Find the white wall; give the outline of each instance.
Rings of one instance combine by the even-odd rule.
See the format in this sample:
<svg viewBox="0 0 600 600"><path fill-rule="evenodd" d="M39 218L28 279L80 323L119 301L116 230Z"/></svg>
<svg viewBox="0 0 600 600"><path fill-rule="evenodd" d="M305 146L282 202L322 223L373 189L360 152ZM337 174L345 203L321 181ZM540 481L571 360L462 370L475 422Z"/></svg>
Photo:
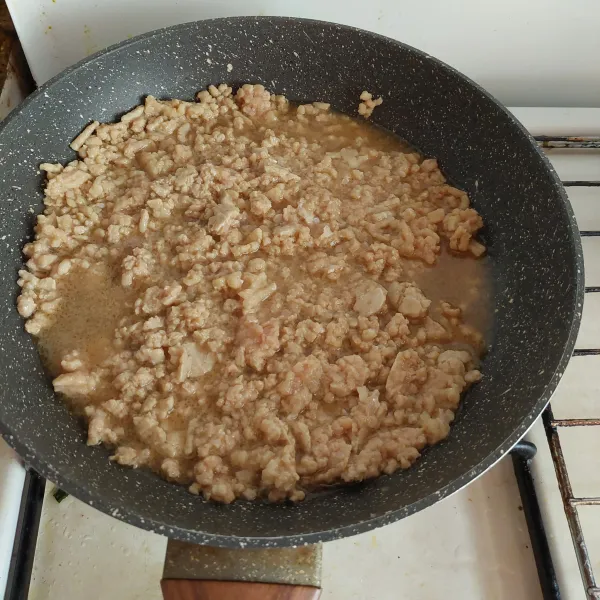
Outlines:
<svg viewBox="0 0 600 600"><path fill-rule="evenodd" d="M354 25L390 36L422 49L454 66L480 83L506 104L514 106L600 106L600 0L277 0L6 0L11 12L36 80L41 83L70 64L108 45L134 35L164 26L198 19L222 16L262 14L309 17Z"/></svg>

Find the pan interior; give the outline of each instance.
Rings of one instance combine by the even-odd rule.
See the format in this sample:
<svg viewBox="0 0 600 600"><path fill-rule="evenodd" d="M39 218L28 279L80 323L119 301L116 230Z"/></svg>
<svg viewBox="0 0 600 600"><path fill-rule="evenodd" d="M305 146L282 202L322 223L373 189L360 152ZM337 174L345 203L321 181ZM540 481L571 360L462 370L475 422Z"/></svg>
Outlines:
<svg viewBox="0 0 600 600"><path fill-rule="evenodd" d="M401 518L460 488L492 464L518 440L545 406L572 351L580 317L582 286L581 251L572 213L562 187L528 135L496 101L456 72L416 50L380 36L334 24L283 18L234 18L186 24L144 36L99 54L51 81L8 118L0 131L0 273L6 285L0 299L0 375L4 383L0 392L0 431L28 462L67 491L109 513L140 526L183 539L218 545L289 545L348 535ZM239 502L226 506L208 503L149 472L121 468L109 463L106 448L85 446L83 428L54 395L35 348L15 308L17 272L22 263L21 248L31 234L35 214L42 210L40 162L74 159L66 143L92 119L110 121L135 106L146 93L162 98L192 98L197 90L224 81L235 86L245 82L260 83L294 101L321 100L348 114L355 114L359 94L366 89L385 100L373 115L373 121L414 144L425 155L437 157L447 178L467 192L487 225L484 235L495 279L495 326L491 349L484 363L484 380L468 393L449 439L427 451L412 469L358 485L336 488L295 505Z"/></svg>

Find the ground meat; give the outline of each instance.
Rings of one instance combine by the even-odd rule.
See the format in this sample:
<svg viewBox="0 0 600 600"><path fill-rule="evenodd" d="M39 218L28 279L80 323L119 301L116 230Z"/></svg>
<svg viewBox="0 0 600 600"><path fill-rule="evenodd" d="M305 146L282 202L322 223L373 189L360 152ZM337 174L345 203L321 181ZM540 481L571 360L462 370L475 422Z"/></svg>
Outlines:
<svg viewBox="0 0 600 600"><path fill-rule="evenodd" d="M92 123L71 143L79 158L66 165L42 164L47 176L44 213L38 217L35 240L25 246L26 268L20 271L18 308L28 331L36 336L54 378L54 387L89 421L88 443L113 446L113 461L132 467L149 466L171 481L188 484L192 492L220 502L257 498L301 500L308 489L338 481L357 481L411 466L423 447L445 438L464 389L481 378L477 366L483 348L482 335L468 319L470 305L481 304L480 283L451 272L452 285L430 286L445 256L463 254L462 263L474 262L486 249L475 237L483 222L463 192L447 185L434 159L425 160L396 138L330 110L325 102L294 106L258 85L244 85L236 92L222 84L200 93L197 102L147 100L114 124ZM367 118L381 102L364 91L359 113Z"/></svg>
<svg viewBox="0 0 600 600"><path fill-rule="evenodd" d="M367 91L363 91L360 96L361 103L359 105L358 109L358 113L365 118L369 118L372 114L374 109L378 106L382 104L383 100L382 98L374 99L373 98L372 94Z"/></svg>

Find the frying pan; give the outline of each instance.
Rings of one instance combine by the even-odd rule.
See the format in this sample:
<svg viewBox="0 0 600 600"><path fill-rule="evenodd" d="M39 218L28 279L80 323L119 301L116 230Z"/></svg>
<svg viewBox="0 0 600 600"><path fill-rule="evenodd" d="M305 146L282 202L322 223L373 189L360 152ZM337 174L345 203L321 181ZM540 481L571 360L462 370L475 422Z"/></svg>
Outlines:
<svg viewBox="0 0 600 600"><path fill-rule="evenodd" d="M105 512L137 526L183 540L218 546L275 546L298 545L356 534L403 518L462 488L501 458L522 437L547 404L572 353L580 320L583 294L583 263L580 241L572 210L559 180L524 128L492 97L458 72L418 50L369 32L329 23L288 18L247 17L200 21L153 32L115 46L72 67L43 86L10 115L0 128L0 277L4 283L0 295L0 433L33 468L71 494ZM196 90L224 81L234 85L254 81L295 101L324 100L340 111L356 115L359 94L365 89L385 99L371 120L406 139L427 156L436 156L449 181L467 191L487 225L482 238L488 248L494 282L494 326L491 346L483 365L484 379L467 393L448 439L426 451L412 468L360 484L331 488L294 505L239 501L227 506L207 502L148 471L123 468L109 462L109 449L85 446L85 429L53 392L51 382L15 308L17 270L22 266L22 245L31 238L35 213L42 211L42 177L37 168L41 162L69 161L76 157L66 144L91 120L114 121L148 95L192 99Z"/></svg>

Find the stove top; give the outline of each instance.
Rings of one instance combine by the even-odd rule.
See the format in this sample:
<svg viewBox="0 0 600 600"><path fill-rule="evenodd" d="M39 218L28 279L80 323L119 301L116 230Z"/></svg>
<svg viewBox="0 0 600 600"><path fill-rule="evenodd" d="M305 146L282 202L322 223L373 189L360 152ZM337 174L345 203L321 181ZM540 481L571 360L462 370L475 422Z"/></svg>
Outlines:
<svg viewBox="0 0 600 600"><path fill-rule="evenodd" d="M404 597L420 599L444 597L467 599L492 598L518 600L582 597L582 573L589 599L598 597L592 564L600 558L600 475L595 461L600 454L600 440L593 425L600 425L600 410L594 394L600 385L600 214L596 205L600 198L600 143L556 137L561 133L583 129L589 116L600 116L600 109L512 109L536 135L541 131L553 132L553 142L545 142L547 154L567 188L582 233L586 270L586 300L576 352L552 401L553 414L545 413L545 425L539 420L527 436L540 450L530 463L531 446L522 446L514 469L508 456L468 487L418 514L376 531L324 545L323 597L331 600L357 598L362 600ZM53 485L47 484L42 506L43 483L33 475L28 478L10 450L0 444L0 586L7 573L9 552L18 520L23 481L31 501L21 509L21 520L39 527L37 545L22 544L18 569L32 573L29 595L11 595L7 598L49 599L86 597L89 589L104 586L106 596L117 600L141 597L158 600L166 539L121 523L70 497L59 504L53 496ZM564 489L558 487L555 465L557 440L560 445L559 473ZM541 514L531 500L533 472ZM111 572L110 584L106 584L105 572ZM573 547L572 532L580 542ZM540 532L545 526L548 543ZM565 475L570 479L565 492Z"/></svg>
<svg viewBox="0 0 600 600"><path fill-rule="evenodd" d="M600 438L594 426L600 415L596 392L600 387L600 326L600 176L600 149L569 146L564 139L546 150L561 179L575 183L567 187L583 237L587 293L577 350L552 401L553 415L546 414L546 428L540 420L527 435L539 450L530 464L524 453L517 458L517 480L509 456L465 489L412 517L367 534L328 543L324 546L323 595L325 599L395 600L400 597L422 600L436 598L533 600L558 597L555 587L566 600L595 596L593 566L600 566L600 479L597 458L600 454ZM7 599L53 600L90 597L90 590L103 590L98 597L119 600L161 598L159 582L162 571L166 539L121 523L70 497L58 503L53 496L53 484L47 484L42 504L43 483L34 476L27 477L15 456L0 439L0 597L6 582L17 527L39 519L39 536L31 554L21 553L19 569L32 571L29 593L22 587ZM600 109L536 108L511 109L534 135L565 136L600 135ZM527 518L531 527L545 526L556 577L553 588L551 576L542 591L538 574L548 567L537 533L529 534ZM560 441L564 470L569 476L570 494L558 487L555 465L547 437L556 446L553 435ZM0 98L0 118L19 100L19 88L9 81ZM526 494L532 472L543 521L535 522L535 509L518 494ZM584 535L574 547L571 536L573 525L565 517L565 504ZM589 570L583 569L584 587L575 549L588 557ZM21 505L24 482L27 496L35 502Z"/></svg>

